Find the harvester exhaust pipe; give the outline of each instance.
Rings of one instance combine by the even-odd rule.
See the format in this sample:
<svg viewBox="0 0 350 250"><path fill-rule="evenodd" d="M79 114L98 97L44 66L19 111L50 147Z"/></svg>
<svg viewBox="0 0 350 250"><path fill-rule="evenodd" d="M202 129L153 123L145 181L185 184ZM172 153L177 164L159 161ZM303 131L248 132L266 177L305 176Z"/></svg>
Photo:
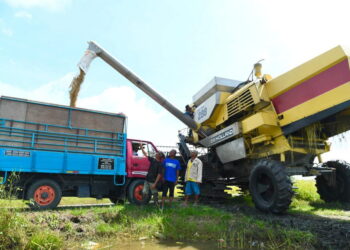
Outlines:
<svg viewBox="0 0 350 250"><path fill-rule="evenodd" d="M88 69L90 64L95 57L98 56L108 64L131 82L158 103L190 128L196 131L199 130L198 132L203 136L205 136L205 133L199 129L199 125L191 118L187 115L184 114L178 109L166 100L159 94L145 83L142 79L128 69L106 51L94 42L92 41L88 42L89 46L78 65L80 69L86 73Z"/></svg>

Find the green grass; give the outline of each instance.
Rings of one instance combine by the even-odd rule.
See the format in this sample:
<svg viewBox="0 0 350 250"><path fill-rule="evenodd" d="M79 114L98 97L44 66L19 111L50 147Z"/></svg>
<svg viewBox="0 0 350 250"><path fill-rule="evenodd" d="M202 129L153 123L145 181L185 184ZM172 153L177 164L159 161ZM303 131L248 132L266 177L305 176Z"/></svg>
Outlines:
<svg viewBox="0 0 350 250"><path fill-rule="evenodd" d="M254 219L239 213L239 216L206 206L192 207L177 207L161 211L149 206L142 209L138 207L129 205L106 208L97 208L93 211L102 222L97 225L96 231L100 237L111 237L127 239L137 239L141 237L150 238L161 235L163 239L175 241L202 241L215 242L222 247L248 248L257 244L274 249L281 247L288 248L295 248L310 247L315 239L311 233L294 230L288 230L280 228L263 221Z"/></svg>
<svg viewBox="0 0 350 250"><path fill-rule="evenodd" d="M80 205L85 205L92 204L90 205L102 204L106 204L111 203L109 199L102 199L98 200L94 198L87 198L67 197L63 197L59 205L59 206ZM19 200L15 199L0 199L0 208L28 208L27 203L28 201Z"/></svg>
<svg viewBox="0 0 350 250"><path fill-rule="evenodd" d="M48 249L52 250L59 249L63 247L63 239L56 233L41 231L42 232L37 232L31 237L29 241L25 247L26 249L41 250Z"/></svg>
<svg viewBox="0 0 350 250"><path fill-rule="evenodd" d="M303 213L322 216L343 216L346 218L350 219L350 204L343 204L336 202L326 203L322 200L321 200L316 188L314 180L299 180L294 182L294 184L297 188L290 207L289 212L294 213Z"/></svg>
<svg viewBox="0 0 350 250"><path fill-rule="evenodd" d="M261 220L257 217L239 212L235 213L229 213L222 210L203 205L196 207L191 206L183 208L176 202L173 207L162 210L157 209L152 205L142 207L131 205L125 205L79 208L71 208L48 211L26 211L19 209L2 209L0 216L0 249L41 249L80 248L83 243L87 241L103 242L109 239L124 241L138 240L140 238L152 239L157 238L164 240L187 242L208 242L222 248L235 248L244 249L248 248L289 249L312 248L317 238L310 232L282 227L271 222ZM294 185L298 187L297 192L293 199L289 212L325 216L342 216L350 218L349 206L336 203L324 203L317 194L314 181L302 181L296 181ZM109 203L108 199L99 201L93 199L63 198L64 205ZM239 190L235 189L231 192L234 197L232 204L243 204L247 206L253 206L250 196L244 195L237 196ZM18 207L25 206L24 202L1 200L4 207L18 203Z"/></svg>
<svg viewBox="0 0 350 250"><path fill-rule="evenodd" d="M233 214L207 206L189 207L183 208L177 204L172 208L161 210L157 209L152 206L139 207L132 205L122 205L106 207L84 208L78 210L85 212L76 214L74 209L49 211L6 213L0 214L0 248L52 249L75 247L80 247L83 242L87 240L101 242L111 238L123 241L137 240L141 238L151 239L158 238L164 240L188 242L209 242L222 247L249 248L253 246L263 246L270 249L285 248L302 248L311 247L315 238L311 233L281 228L268 222L252 218L243 214Z"/></svg>
<svg viewBox="0 0 350 250"><path fill-rule="evenodd" d="M315 180L297 180L293 182L293 186L298 189L294 190L295 194L293 197L292 202L288 211L289 213L298 214L307 214L321 216L341 216L345 219L350 219L350 204L343 204L338 202L334 202L326 203L322 200L321 200L316 188L315 184ZM233 202L234 204L247 206L254 207L254 204L249 194L240 195L241 193L240 189L232 185L232 190L228 192L234 197Z"/></svg>

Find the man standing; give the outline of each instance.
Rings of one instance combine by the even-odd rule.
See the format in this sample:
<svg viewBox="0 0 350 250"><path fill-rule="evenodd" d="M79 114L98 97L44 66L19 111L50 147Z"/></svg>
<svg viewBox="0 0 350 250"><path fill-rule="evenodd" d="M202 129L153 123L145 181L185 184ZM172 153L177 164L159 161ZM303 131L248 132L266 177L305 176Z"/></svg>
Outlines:
<svg viewBox="0 0 350 250"><path fill-rule="evenodd" d="M196 151L192 151L190 160L188 162L185 177L186 186L185 189L185 200L184 205L187 206L188 200L190 195L194 195L195 196L195 200L194 205L197 205L198 203L200 191L199 185L202 181L202 172L203 166L202 161L196 156L198 156L198 152Z"/></svg>
<svg viewBox="0 0 350 250"><path fill-rule="evenodd" d="M149 190L153 196L154 202L157 207L158 205L158 194L157 185L160 181L161 183L163 169L162 162L165 158L163 153L161 152L157 152L155 156L155 158L148 156L142 144L140 144L140 147L144 156L147 157L150 162L150 166L144 184L143 190L143 194L148 195Z"/></svg>
<svg viewBox="0 0 350 250"><path fill-rule="evenodd" d="M174 149L170 151L169 155L170 156L165 159L163 163L164 171L164 179L162 197L162 208L164 208L164 206L165 200L168 192L169 190L169 204L171 207L174 196L174 192L175 186L177 183L178 178L181 167L179 162L176 158L175 160L176 150L175 151Z"/></svg>

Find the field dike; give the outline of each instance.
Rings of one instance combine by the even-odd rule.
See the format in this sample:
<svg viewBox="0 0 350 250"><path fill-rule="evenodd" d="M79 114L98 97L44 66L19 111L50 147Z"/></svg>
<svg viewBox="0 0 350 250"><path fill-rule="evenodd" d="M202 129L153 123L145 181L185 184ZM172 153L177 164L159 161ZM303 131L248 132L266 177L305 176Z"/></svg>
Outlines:
<svg viewBox="0 0 350 250"><path fill-rule="evenodd" d="M252 249L350 249L350 205L332 204L326 204L320 201L315 189L313 181L298 182L299 190L287 215L279 216L261 213L254 209L250 197L245 195L238 196L222 204L214 203L205 205L184 207L180 206L180 202L175 203L173 208L167 208L160 210L151 204L146 206L140 207L132 205L114 205L79 207L64 207L49 211L32 211L19 207L20 201L2 200L1 206L17 204L17 208L3 208L0 214L0 249L74 249L95 248L103 246L105 242L113 243L112 249L118 249L118 244L129 242L136 242L149 243L154 242L162 248L169 246L169 242L181 244L181 248L201 243L215 248ZM69 198L72 205L82 201L77 198Z"/></svg>

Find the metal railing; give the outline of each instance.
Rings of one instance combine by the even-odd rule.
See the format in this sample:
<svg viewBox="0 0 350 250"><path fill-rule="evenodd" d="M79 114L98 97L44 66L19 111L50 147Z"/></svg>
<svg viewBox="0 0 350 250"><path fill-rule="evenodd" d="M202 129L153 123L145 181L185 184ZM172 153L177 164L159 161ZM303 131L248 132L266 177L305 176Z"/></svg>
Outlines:
<svg viewBox="0 0 350 250"><path fill-rule="evenodd" d="M74 128L56 125L29 122L6 119L0 119L0 147L4 147L26 149L53 151L67 152L91 154L100 154L105 155L124 156L126 135L122 133L82 128ZM33 125L41 129L30 129L25 127L29 125ZM67 132L50 131L51 128L64 130ZM93 136L88 135L93 133L98 135ZM78 134L82 131L85 134ZM70 131L73 133L66 133Z"/></svg>

